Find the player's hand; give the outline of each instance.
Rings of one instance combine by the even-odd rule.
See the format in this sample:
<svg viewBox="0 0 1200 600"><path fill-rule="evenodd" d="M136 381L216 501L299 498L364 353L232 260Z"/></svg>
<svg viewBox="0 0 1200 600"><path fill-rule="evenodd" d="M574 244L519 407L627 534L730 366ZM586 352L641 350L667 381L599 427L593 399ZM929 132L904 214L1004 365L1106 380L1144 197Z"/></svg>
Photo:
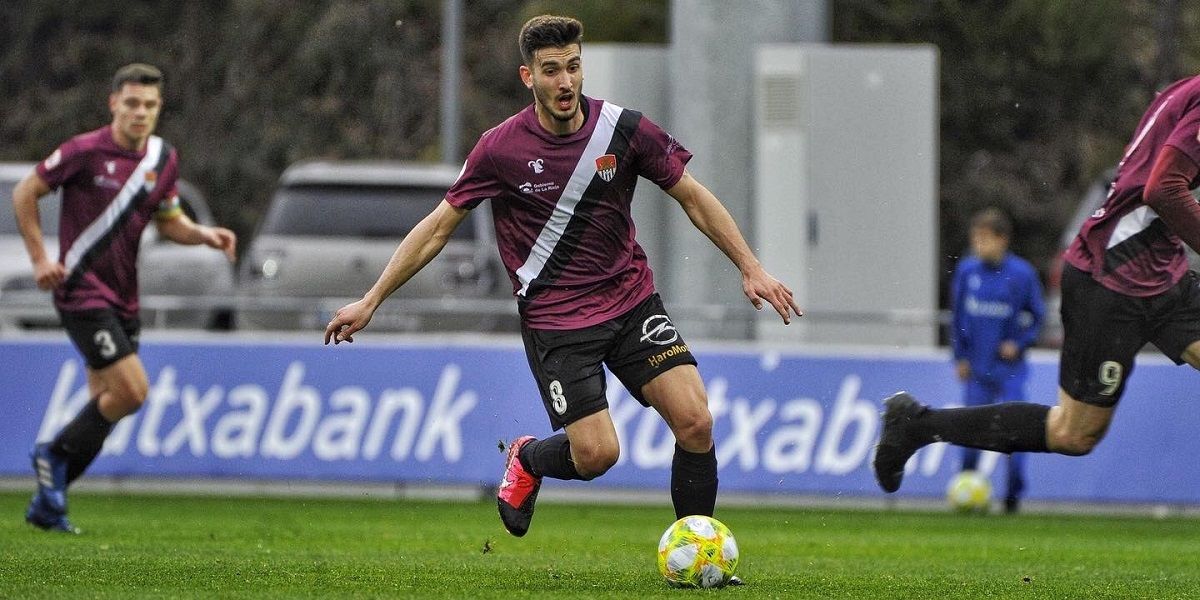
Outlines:
<svg viewBox="0 0 1200 600"><path fill-rule="evenodd" d="M796 317L803 316L803 312L795 302L793 292L785 285L773 277L760 266L743 274L743 292L758 311L762 309L764 300L769 303L781 317L785 325L790 324L793 313Z"/></svg>
<svg viewBox="0 0 1200 600"><path fill-rule="evenodd" d="M204 231L204 243L208 246L223 251L231 262L235 261L236 257L236 245L237 239L235 233L227 228L219 227L207 227Z"/></svg>
<svg viewBox="0 0 1200 600"><path fill-rule="evenodd" d="M959 360L956 364L956 372L959 380L966 381L970 377L971 371L969 361L965 360Z"/></svg>
<svg viewBox="0 0 1200 600"><path fill-rule="evenodd" d="M1020 355L1020 349L1016 342L1009 340L1004 340L999 347L999 356L1006 361L1013 361L1018 359Z"/></svg>
<svg viewBox="0 0 1200 600"><path fill-rule="evenodd" d="M44 260L34 264L34 278L39 289L46 290L52 290L58 287L62 283L65 278L66 271L63 265L55 261Z"/></svg>
<svg viewBox="0 0 1200 600"><path fill-rule="evenodd" d="M344 306L336 311L333 318L326 327L324 338L324 342L327 346L332 340L335 345L341 342L352 343L354 334L367 326L373 315L376 307L364 298L356 302Z"/></svg>

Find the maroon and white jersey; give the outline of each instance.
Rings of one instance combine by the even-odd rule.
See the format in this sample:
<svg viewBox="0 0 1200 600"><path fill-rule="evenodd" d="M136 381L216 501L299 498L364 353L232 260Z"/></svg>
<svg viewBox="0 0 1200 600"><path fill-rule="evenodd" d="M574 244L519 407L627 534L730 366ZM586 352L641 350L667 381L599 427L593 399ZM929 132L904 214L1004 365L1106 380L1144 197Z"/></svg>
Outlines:
<svg viewBox="0 0 1200 600"><path fill-rule="evenodd" d="M540 126L533 104L484 134L468 157L462 172L447 194L447 201L457 207L472 208L490 199L501 259L508 270L524 323L533 329L576 329L601 323L627 312L654 292L653 276L642 247L636 241L630 206L638 175L667 190L679 181L692 154L642 114L601 100L583 97L588 109L584 125L575 133L558 137Z"/></svg>
<svg viewBox="0 0 1200 600"><path fill-rule="evenodd" d="M170 218L180 211L176 188L178 168L175 150L158 136L150 136L142 153L121 148L112 138L111 125L100 129L76 136L64 143L36 167L37 174L53 189L62 187L62 206L59 230L60 261L66 269L66 279L54 292L55 306L64 311L110 308L127 318L136 317L138 310L138 287L136 266L141 233L153 217Z"/></svg>
<svg viewBox="0 0 1200 600"><path fill-rule="evenodd" d="M1184 246L1181 241L1143 200L1143 192L1160 151L1166 145L1178 149L1200 165L1200 76L1176 82L1159 94L1143 116L1119 166L1116 179L1105 204L1086 220L1064 258L1072 265L1091 274L1099 283L1114 291L1136 297L1146 297L1164 292L1180 280L1188 269ZM1189 187L1194 189L1200 181L1191 181Z"/></svg>

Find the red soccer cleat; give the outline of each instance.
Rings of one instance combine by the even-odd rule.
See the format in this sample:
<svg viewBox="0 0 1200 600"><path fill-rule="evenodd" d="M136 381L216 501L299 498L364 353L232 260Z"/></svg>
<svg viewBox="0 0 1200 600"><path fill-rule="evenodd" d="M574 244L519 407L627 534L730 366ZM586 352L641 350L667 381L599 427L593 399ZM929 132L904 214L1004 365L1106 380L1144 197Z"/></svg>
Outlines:
<svg viewBox="0 0 1200 600"><path fill-rule="evenodd" d="M504 474L498 488L497 501L500 518L507 531L514 536L521 537L527 532L531 521L535 503L541 483L541 477L535 477L526 470L518 458L520 449L526 444L537 439L532 436L522 436L511 442L508 449Z"/></svg>

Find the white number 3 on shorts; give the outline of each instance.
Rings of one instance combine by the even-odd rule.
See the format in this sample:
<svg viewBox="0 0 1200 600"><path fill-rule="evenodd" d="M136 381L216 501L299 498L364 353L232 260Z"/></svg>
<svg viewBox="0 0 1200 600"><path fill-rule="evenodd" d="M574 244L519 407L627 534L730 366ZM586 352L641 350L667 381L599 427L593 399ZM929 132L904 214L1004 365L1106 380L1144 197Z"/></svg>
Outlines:
<svg viewBox="0 0 1200 600"><path fill-rule="evenodd" d="M104 358L110 358L116 354L117 350L111 332L104 330L100 330L95 333L94 337L94 341L98 347L99 354Z"/></svg>

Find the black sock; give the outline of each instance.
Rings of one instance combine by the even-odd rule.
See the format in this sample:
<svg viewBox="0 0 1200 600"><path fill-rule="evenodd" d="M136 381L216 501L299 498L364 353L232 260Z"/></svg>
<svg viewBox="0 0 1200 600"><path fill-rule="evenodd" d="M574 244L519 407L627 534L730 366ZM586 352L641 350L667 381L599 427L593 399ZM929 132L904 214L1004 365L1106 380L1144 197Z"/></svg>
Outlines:
<svg viewBox="0 0 1200 600"><path fill-rule="evenodd" d="M589 480L578 473L571 458L570 443L566 433L561 433L545 439L531 441L521 448L518 458L527 471L536 476L567 480Z"/></svg>
<svg viewBox="0 0 1200 600"><path fill-rule="evenodd" d="M677 518L693 515L701 515L712 516L714 512L718 486L717 465L715 447L703 453L688 452L676 444L672 466L671 485L671 495Z"/></svg>
<svg viewBox="0 0 1200 600"><path fill-rule="evenodd" d="M94 460L101 451L104 442L114 426L99 411L97 399L93 398L59 433L51 443L50 450L67 459L67 479L68 485L79 477Z"/></svg>
<svg viewBox="0 0 1200 600"><path fill-rule="evenodd" d="M1005 402L984 406L946 409L929 409L910 422L914 432L931 442L942 441L961 446L1004 453L1021 452L1049 452L1046 441L1046 422L1050 407L1042 404L1022 402Z"/></svg>

